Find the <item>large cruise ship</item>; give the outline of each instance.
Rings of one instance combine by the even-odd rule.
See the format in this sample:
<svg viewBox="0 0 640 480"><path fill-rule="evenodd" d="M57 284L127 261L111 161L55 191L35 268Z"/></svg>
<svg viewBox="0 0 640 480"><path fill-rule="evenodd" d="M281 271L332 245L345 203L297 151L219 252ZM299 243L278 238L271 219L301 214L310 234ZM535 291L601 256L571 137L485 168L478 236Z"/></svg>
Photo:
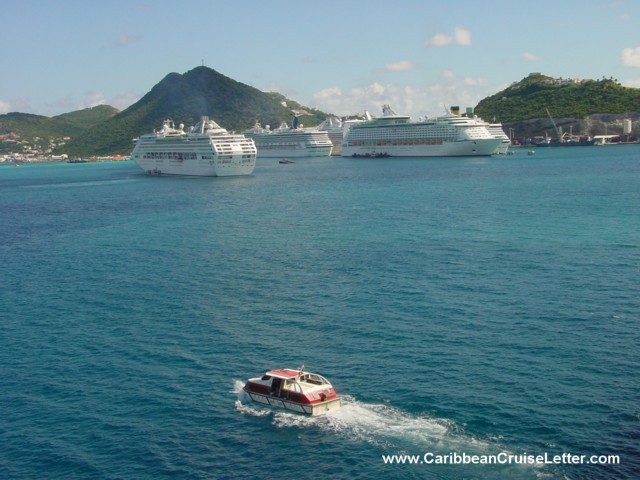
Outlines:
<svg viewBox="0 0 640 480"><path fill-rule="evenodd" d="M321 131L326 131L332 143L332 150L331 155L340 156L342 152L343 130L343 124L341 120L334 116L329 116L316 128Z"/></svg>
<svg viewBox="0 0 640 480"><path fill-rule="evenodd" d="M389 156L412 157L479 156L493 154L501 143L501 139L497 138L488 131L486 123L478 119L450 114L432 119L428 119L412 122L409 116L398 115L387 105L383 105L383 116L368 121L352 124L344 136L342 156L367 157L385 157Z"/></svg>
<svg viewBox="0 0 640 480"><path fill-rule="evenodd" d="M511 142L509 138L504 131L503 127L501 123L490 123L487 128L492 135L501 140L500 144L494 153L500 155L508 153L508 149L511 144Z"/></svg>
<svg viewBox="0 0 640 480"><path fill-rule="evenodd" d="M257 152L254 142L243 135L230 133L204 115L198 124L185 133L182 123L177 129L171 120L165 120L160 131L144 135L135 140L136 145L130 157L147 173L158 175L213 176L251 175L255 167Z"/></svg>
<svg viewBox="0 0 640 480"><path fill-rule="evenodd" d="M295 117L290 127L283 123L278 129L272 130L268 127L264 128L257 122L253 129L242 132L248 137L253 139L256 145L259 157L322 157L331 155L332 147L332 143L326 131L320 131L317 129L298 128L297 117Z"/></svg>

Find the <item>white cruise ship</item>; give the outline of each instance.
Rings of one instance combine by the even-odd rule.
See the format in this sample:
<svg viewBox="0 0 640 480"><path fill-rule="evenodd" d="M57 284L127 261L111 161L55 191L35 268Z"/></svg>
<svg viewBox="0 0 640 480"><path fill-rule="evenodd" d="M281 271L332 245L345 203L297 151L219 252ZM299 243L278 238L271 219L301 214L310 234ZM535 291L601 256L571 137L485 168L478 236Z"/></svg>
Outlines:
<svg viewBox="0 0 640 480"><path fill-rule="evenodd" d="M398 115L387 105L383 105L383 116L372 120L353 124L344 135L342 157L385 157L389 156L412 157L480 156L493 154L502 141L496 138L487 130L486 123L478 119L449 114L444 116L412 122L409 116Z"/></svg>
<svg viewBox="0 0 640 480"><path fill-rule="evenodd" d="M326 131L332 143L332 150L331 155L340 156L342 151L343 131L343 124L341 120L333 115L325 119L318 127L317 129L321 131Z"/></svg>
<svg viewBox="0 0 640 480"><path fill-rule="evenodd" d="M148 174L162 175L209 176L230 176L251 174L255 168L257 152L254 142L243 135L230 133L205 115L188 133L183 130L183 124L176 128L171 120L165 120L160 131L144 135L135 140L136 145L130 157Z"/></svg>
<svg viewBox="0 0 640 480"><path fill-rule="evenodd" d="M297 117L295 117L290 128L284 122L278 129L272 130L268 127L264 128L258 122L252 129L242 132L248 137L253 139L256 145L258 152L258 157L322 157L331 155L332 147L332 143L326 131L320 131L317 129L310 129L298 128L297 121Z"/></svg>
<svg viewBox="0 0 640 480"><path fill-rule="evenodd" d="M496 138L500 138L501 142L494 153L500 155L507 154L509 146L511 145L511 141L504 131L501 123L490 123L487 128L490 133Z"/></svg>

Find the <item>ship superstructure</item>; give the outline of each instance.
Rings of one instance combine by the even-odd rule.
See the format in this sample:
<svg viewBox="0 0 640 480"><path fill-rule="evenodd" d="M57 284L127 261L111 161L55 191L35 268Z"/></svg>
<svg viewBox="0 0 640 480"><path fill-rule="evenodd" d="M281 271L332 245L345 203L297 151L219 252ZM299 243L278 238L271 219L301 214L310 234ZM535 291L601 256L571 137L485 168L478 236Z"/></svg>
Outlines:
<svg viewBox="0 0 640 480"><path fill-rule="evenodd" d="M176 129L172 120L166 119L160 131L140 136L135 141L136 145L130 157L147 173L159 175L215 176L250 175L255 167L257 152L254 141L242 135L230 133L208 117L203 116L198 124L185 133L183 124Z"/></svg>
<svg viewBox="0 0 640 480"><path fill-rule="evenodd" d="M389 105L384 105L382 116L369 121L354 123L345 134L343 141L343 149L342 156L365 157L432 157L492 155L502 142L488 131L486 122L479 119L450 114L431 119L426 118L415 122L408 116L395 114Z"/></svg>
<svg viewBox="0 0 640 480"><path fill-rule="evenodd" d="M294 117L292 124L288 127L285 122L277 129L271 129L267 126L263 128L259 122L252 129L242 132L248 137L253 139L256 145L259 157L321 157L330 156L333 145L327 132L316 129L298 127L298 117Z"/></svg>

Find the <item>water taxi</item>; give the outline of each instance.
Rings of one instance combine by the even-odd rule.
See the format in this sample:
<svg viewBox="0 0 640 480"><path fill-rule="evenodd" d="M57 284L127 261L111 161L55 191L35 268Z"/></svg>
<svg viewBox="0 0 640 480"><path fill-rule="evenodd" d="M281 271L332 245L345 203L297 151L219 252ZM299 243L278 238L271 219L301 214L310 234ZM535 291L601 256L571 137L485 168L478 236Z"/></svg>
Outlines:
<svg viewBox="0 0 640 480"><path fill-rule="evenodd" d="M266 372L262 377L250 378L246 383L243 389L254 402L312 416L319 415L341 407L341 400L330 382L322 376L314 373L304 371L302 366L300 369L277 369Z"/></svg>

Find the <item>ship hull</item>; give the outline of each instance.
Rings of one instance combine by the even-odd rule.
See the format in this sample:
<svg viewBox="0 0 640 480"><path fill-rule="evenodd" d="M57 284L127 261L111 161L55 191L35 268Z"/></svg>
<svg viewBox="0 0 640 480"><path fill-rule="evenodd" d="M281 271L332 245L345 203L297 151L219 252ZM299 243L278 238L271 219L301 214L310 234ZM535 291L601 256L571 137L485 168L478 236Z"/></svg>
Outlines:
<svg viewBox="0 0 640 480"><path fill-rule="evenodd" d="M341 408L341 398L336 398L317 403L309 404L304 404L290 401L279 397L257 393L245 390L249 395L252 401L267 406L283 409L311 416L316 416Z"/></svg>
<svg viewBox="0 0 640 480"><path fill-rule="evenodd" d="M510 145L511 145L510 141L504 142L506 141L502 141L495 151L494 154L499 155L504 155L508 154L508 150Z"/></svg>
<svg viewBox="0 0 640 480"><path fill-rule="evenodd" d="M298 144L284 147L267 144L261 144L256 141L257 153L258 158L273 158L292 157L296 158L307 157L327 157L331 155L332 147L330 146L316 147L309 147Z"/></svg>
<svg viewBox="0 0 640 480"><path fill-rule="evenodd" d="M353 146L343 145L342 157L381 157L385 156L392 157L452 157L475 156L491 156L501 144L501 139L480 139L478 140L471 140L419 145L387 145L365 146Z"/></svg>
<svg viewBox="0 0 640 480"><path fill-rule="evenodd" d="M258 158L280 158L285 157L289 158L314 157L327 157L331 155L333 145L327 133L323 131L313 131L291 130L283 132L274 131L274 133L249 131L243 132L247 137L253 139L256 145Z"/></svg>
<svg viewBox="0 0 640 480"><path fill-rule="evenodd" d="M253 142L244 140L222 139L214 144L210 140L201 138L160 140L142 137L130 156L145 173L158 175L203 176L228 176L249 175L254 171L256 160L256 151Z"/></svg>
<svg viewBox="0 0 640 480"><path fill-rule="evenodd" d="M151 159L134 159L137 165L146 173L156 175L202 176L214 177L246 175L250 175L253 171L255 167L255 158L251 159L209 159L187 160Z"/></svg>

